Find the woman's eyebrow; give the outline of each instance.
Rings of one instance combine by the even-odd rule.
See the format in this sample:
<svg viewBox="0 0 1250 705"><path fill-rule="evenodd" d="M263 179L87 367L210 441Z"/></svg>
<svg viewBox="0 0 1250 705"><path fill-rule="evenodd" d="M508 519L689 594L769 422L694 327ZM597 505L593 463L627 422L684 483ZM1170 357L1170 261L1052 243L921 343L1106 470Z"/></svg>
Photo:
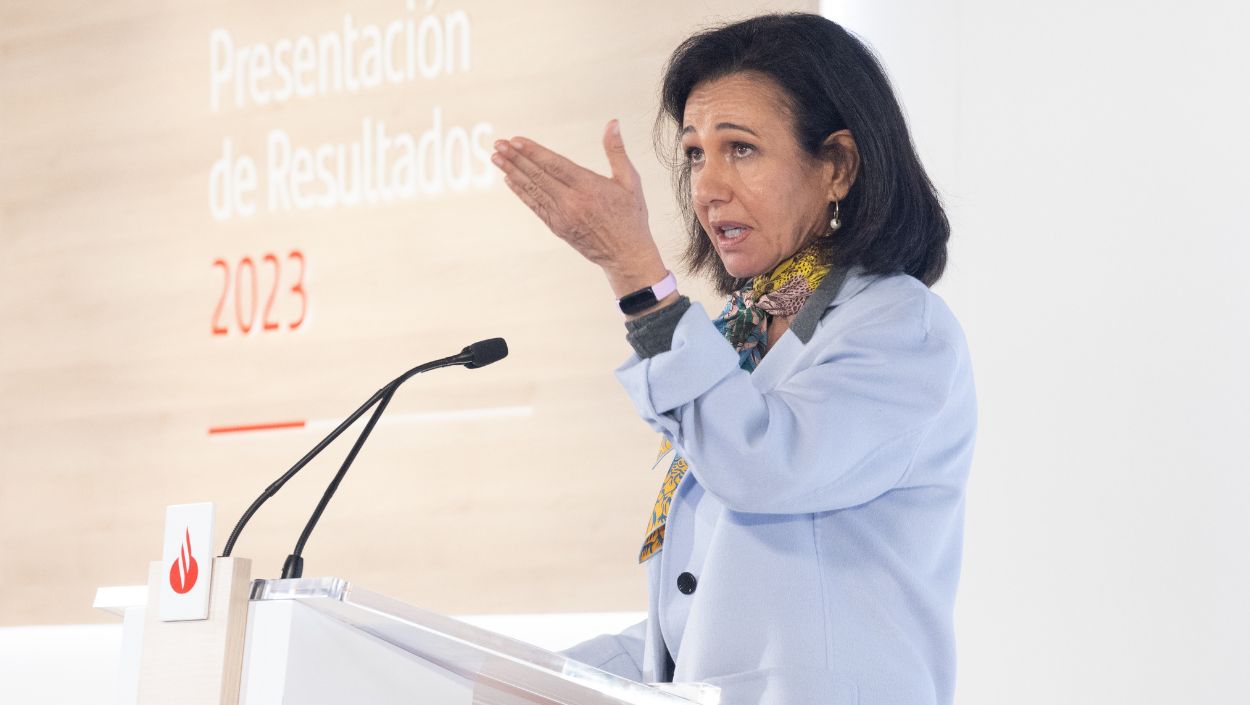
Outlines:
<svg viewBox="0 0 1250 705"><path fill-rule="evenodd" d="M738 124L726 122L716 124L716 129L720 130L729 129L742 131L750 134L754 136L759 137L758 133L744 126ZM688 134L694 131L694 127L691 125L686 125L682 131L683 135Z"/></svg>

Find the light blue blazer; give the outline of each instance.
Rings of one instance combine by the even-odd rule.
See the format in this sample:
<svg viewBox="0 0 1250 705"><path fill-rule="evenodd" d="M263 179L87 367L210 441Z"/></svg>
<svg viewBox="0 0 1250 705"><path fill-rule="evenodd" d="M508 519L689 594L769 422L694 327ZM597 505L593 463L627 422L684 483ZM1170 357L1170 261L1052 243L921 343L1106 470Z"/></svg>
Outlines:
<svg viewBox="0 0 1250 705"><path fill-rule="evenodd" d="M690 306L678 323L670 350L645 359L633 356L616 372L643 420L673 441L691 465L673 497L662 552L646 561L650 600L647 620L621 634L598 637L568 651L573 658L637 681L667 680L669 652L675 664L673 681L703 681L722 687L722 705L948 705L953 699L955 668L953 609L960 567L965 487L974 446L976 403L969 357L962 330L943 300L910 275L866 276L854 268L841 283L828 277L751 375L739 368L739 358L699 305Z"/></svg>

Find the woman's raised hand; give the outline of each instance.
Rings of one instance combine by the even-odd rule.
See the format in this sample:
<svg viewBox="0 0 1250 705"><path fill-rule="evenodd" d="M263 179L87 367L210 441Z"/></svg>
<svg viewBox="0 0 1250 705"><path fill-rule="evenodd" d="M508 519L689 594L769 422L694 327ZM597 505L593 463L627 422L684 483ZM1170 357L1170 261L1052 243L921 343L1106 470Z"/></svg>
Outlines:
<svg viewBox="0 0 1250 705"><path fill-rule="evenodd" d="M649 228L647 210L638 173L626 155L617 120L611 120L606 128L603 142L611 170L611 177L601 176L526 138L496 141L492 161L505 175L505 183L551 230L588 260L603 268L618 297L654 283L664 276L666 270Z"/></svg>

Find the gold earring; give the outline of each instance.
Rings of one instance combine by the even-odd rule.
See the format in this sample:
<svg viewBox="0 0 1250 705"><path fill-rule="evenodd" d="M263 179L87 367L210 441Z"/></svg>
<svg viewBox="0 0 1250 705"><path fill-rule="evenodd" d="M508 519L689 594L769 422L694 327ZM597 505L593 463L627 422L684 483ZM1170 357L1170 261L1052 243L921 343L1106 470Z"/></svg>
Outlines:
<svg viewBox="0 0 1250 705"><path fill-rule="evenodd" d="M834 213L829 223L830 227L830 233L831 235L841 228L840 214L840 206L838 201L834 201Z"/></svg>

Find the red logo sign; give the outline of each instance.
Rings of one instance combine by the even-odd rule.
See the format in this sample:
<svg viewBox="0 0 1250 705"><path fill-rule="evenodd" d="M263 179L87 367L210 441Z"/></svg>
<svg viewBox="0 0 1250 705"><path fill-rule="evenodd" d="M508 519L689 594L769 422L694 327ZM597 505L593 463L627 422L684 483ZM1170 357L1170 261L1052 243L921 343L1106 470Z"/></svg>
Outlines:
<svg viewBox="0 0 1250 705"><path fill-rule="evenodd" d="M171 566L170 573L170 586L177 594L185 594L193 588L198 576L198 564L192 553L189 531L189 527L186 532L186 539L184 544L181 548L179 559L175 560Z"/></svg>

